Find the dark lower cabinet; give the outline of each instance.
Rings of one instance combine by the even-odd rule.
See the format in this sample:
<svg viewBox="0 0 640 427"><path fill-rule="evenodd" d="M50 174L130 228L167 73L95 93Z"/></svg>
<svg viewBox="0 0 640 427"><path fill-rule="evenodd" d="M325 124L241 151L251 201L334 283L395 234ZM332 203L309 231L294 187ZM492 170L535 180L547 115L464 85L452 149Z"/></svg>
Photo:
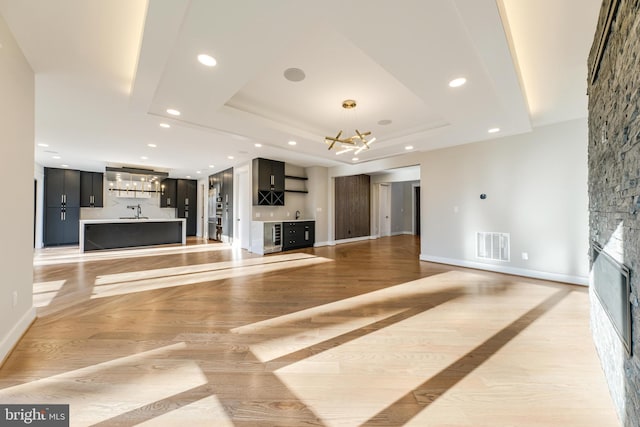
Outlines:
<svg viewBox="0 0 640 427"><path fill-rule="evenodd" d="M79 240L79 221L80 207L68 207L64 208L56 207L47 207L45 213L45 219L44 242L45 246L66 245L78 244Z"/></svg>
<svg viewBox="0 0 640 427"><path fill-rule="evenodd" d="M44 217L44 245L49 246L78 244L79 230L80 200L80 171L75 170L52 168L45 168L44 191L45 204Z"/></svg>
<svg viewBox="0 0 640 427"><path fill-rule="evenodd" d="M315 242L315 221L297 221L295 222L283 222L282 235L283 250L299 249L300 248L312 247Z"/></svg>

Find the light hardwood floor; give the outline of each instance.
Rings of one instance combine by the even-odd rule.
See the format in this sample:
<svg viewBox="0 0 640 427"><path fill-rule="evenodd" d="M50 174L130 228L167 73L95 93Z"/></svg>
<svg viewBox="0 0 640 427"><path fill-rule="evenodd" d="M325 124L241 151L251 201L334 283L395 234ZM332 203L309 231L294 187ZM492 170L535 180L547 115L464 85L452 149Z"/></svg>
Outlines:
<svg viewBox="0 0 640 427"><path fill-rule="evenodd" d="M587 288L457 268L418 261L419 239L407 235L355 243L262 256L195 240L189 246L80 255L69 249L42 250L35 256L34 297L40 316L0 370L0 403L70 403L71 425L246 426L593 426L602 427L618 425L589 332Z"/></svg>

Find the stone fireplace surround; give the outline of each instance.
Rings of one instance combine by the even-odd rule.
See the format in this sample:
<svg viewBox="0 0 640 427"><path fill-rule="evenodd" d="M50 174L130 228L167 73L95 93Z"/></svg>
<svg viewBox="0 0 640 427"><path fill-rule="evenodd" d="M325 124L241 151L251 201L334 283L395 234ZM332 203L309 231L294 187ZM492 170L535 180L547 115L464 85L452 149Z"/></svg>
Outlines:
<svg viewBox="0 0 640 427"><path fill-rule="evenodd" d="M588 153L589 185L589 226L590 240L600 245L605 253L630 269L631 355L626 351L599 299L595 294L593 283L590 284L591 326L594 340L621 423L628 427L640 425L640 312L638 300L640 292L640 207L638 203L640 195L640 71L640 0L603 0L593 45L588 60L589 130Z"/></svg>

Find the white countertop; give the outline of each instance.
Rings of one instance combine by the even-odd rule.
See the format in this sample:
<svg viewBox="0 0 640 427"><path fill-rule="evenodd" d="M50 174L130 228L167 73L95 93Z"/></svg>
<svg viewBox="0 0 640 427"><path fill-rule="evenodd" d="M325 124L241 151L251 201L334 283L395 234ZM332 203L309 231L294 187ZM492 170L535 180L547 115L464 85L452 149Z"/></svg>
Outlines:
<svg viewBox="0 0 640 427"><path fill-rule="evenodd" d="M80 224L89 224L112 223L136 223L159 222L176 222L181 221L186 222L186 219L182 218L150 218L146 219L124 218L117 218L113 219L88 219L80 220Z"/></svg>

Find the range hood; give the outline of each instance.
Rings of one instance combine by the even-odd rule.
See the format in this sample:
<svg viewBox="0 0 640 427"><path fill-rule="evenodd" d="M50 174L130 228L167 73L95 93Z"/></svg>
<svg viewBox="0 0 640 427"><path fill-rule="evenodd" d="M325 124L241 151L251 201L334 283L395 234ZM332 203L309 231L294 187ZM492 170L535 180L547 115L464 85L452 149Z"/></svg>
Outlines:
<svg viewBox="0 0 640 427"><path fill-rule="evenodd" d="M107 166L105 169L105 176L107 181L139 182L148 182L159 181L168 177L168 173L155 171L150 169L144 169L128 167L111 167Z"/></svg>
<svg viewBox="0 0 640 427"><path fill-rule="evenodd" d="M168 177L168 173L145 169L126 167L105 167L105 174L109 192L117 197L132 198L148 198L163 193L165 187L159 183L164 179Z"/></svg>

